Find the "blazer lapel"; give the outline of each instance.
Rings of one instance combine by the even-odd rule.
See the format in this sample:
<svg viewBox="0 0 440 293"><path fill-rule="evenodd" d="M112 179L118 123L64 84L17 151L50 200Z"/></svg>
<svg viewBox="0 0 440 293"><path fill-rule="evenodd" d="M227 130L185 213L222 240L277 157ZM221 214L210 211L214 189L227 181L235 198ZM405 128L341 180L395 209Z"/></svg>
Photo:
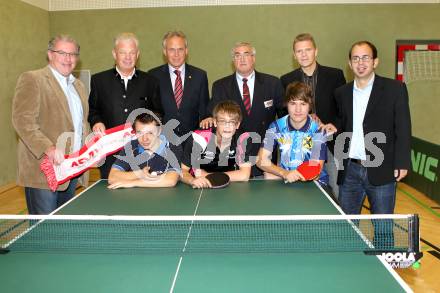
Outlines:
<svg viewBox="0 0 440 293"><path fill-rule="evenodd" d="M255 79L254 88L253 99L251 107L251 114L258 109L258 105L264 105L264 103L262 99L264 99L264 82L259 73L255 71Z"/></svg>
<svg viewBox="0 0 440 293"><path fill-rule="evenodd" d="M372 113L377 103L380 101L382 94L383 89L382 84L380 77L381 76L375 75L375 80L374 80L372 89L367 106L366 112L365 113L364 120Z"/></svg>
<svg viewBox="0 0 440 293"><path fill-rule="evenodd" d="M174 90L172 86L168 64L164 64L163 68L162 66L162 71L163 79L165 83L164 93L162 93L162 96L165 100L165 104L169 105L177 111L177 106L175 100L174 94Z"/></svg>
<svg viewBox="0 0 440 293"><path fill-rule="evenodd" d="M191 98L190 95L192 87L192 71L190 67L186 63L185 65L185 77L184 82L183 95L181 104L181 108L185 105L189 103Z"/></svg>
<svg viewBox="0 0 440 293"><path fill-rule="evenodd" d="M325 88L326 83L328 79L326 76L326 73L318 63L317 65L317 70L318 68L317 75L317 79L315 93L315 97L321 96L321 92L323 88Z"/></svg>
<svg viewBox="0 0 440 293"><path fill-rule="evenodd" d="M351 131L353 130L353 90L354 82L351 82L350 86L348 87L347 87L345 95L346 99L346 103L347 122L348 130Z"/></svg>
<svg viewBox="0 0 440 293"><path fill-rule="evenodd" d="M56 101L60 105L61 109L65 112L66 117L68 117L69 122L73 127L73 123L71 114L68 103L67 98L64 93L64 92L53 74L48 65L46 68L46 76L48 83L48 85L53 93Z"/></svg>

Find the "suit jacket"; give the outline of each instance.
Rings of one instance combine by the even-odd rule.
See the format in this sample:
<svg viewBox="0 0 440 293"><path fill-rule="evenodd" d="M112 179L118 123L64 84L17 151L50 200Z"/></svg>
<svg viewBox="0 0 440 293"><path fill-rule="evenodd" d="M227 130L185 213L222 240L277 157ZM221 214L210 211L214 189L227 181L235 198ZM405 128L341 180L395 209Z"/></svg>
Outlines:
<svg viewBox="0 0 440 293"><path fill-rule="evenodd" d="M273 76L255 71L255 81L253 99L251 110L251 114L247 115L240 91L238 85L236 78L236 73L232 74L214 82L212 89L212 97L208 107L208 113L212 115L213 108L220 102L226 100L233 100L240 106L243 118L242 122L240 126L241 131L258 133L263 140L265 132L271 122L275 121L275 116L281 117L285 115L286 111L283 105L283 89L280 80Z"/></svg>
<svg viewBox="0 0 440 293"><path fill-rule="evenodd" d="M18 170L17 183L21 186L45 189L49 189L46 179L39 166L44 154L45 150L51 146L56 145L58 137L66 132L74 132L74 128L70 111L67 99L62 89L48 66L38 70L26 72L20 75L13 100L12 115L12 123L18 135ZM81 100L83 111L83 142L89 131L87 121L88 109L86 89L80 80L76 79L74 82L74 86ZM85 187L88 183L88 175L86 174L80 179L80 183ZM70 153L71 144L68 140L64 150L66 154ZM68 187L69 181L58 187L58 190L64 190Z"/></svg>
<svg viewBox="0 0 440 293"><path fill-rule="evenodd" d="M367 106L362 126L363 126L364 136L374 132L379 132L384 134L386 138L386 143L377 143L375 139L373 142L376 149L366 148L367 157L370 156L370 161L374 159L376 154L381 151L384 157L383 163L376 167L368 167L368 178L371 184L376 185L382 185L394 181L394 169L410 169L410 162L411 124L407 89L405 84L398 81L375 75L373 86ZM335 96L337 104L338 116L336 126L340 132L345 132L352 133L353 129L353 89L354 81L336 89ZM342 184L344 179L344 171L347 166L348 159L344 159L344 170L341 170L338 175L338 184ZM348 156L351 135L343 145L339 146L339 151L343 147L343 152ZM338 158L338 140L335 146L335 156L341 161L341 157Z"/></svg>
<svg viewBox="0 0 440 293"><path fill-rule="evenodd" d="M317 115L323 123L334 123L336 115L336 103L334 97L334 93L335 89L345 84L346 81L342 70L336 68L328 67L317 64L317 82L315 92L315 107ZM297 69L284 75L280 78L285 90L289 84L295 81L303 81L303 73L300 67Z"/></svg>
<svg viewBox="0 0 440 293"><path fill-rule="evenodd" d="M115 68L95 74L91 78L91 90L89 98L89 106L90 110L88 120L91 127L98 122L102 122L108 129L126 123L129 115L133 110L140 108L145 108L157 112L162 115L162 109L159 96L158 83L156 79L150 75L146 73L136 69L135 73L132 79L128 81L127 90L125 90L124 82L118 73Z"/></svg>
<svg viewBox="0 0 440 293"><path fill-rule="evenodd" d="M176 104L170 76L168 64L165 64L152 69L148 72L158 80L161 103L164 113L163 122L164 124L170 120L175 119L179 121L180 125L175 129L176 133L180 136L196 129L199 127L199 122L206 117L206 110L209 100L208 81L206 72L196 67L186 64L185 65L185 75L183 96L179 109L178 109Z"/></svg>

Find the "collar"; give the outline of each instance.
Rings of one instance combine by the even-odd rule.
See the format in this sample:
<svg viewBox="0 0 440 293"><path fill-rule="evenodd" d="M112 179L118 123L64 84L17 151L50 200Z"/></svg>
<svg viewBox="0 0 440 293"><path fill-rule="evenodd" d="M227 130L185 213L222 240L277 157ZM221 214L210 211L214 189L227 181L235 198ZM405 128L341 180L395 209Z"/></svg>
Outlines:
<svg viewBox="0 0 440 293"><path fill-rule="evenodd" d="M367 86L363 89L360 89L357 85L356 78L354 81L354 85L353 83L354 90L358 91L362 91L368 88L372 87L373 84L375 79L375 73L373 73L373 75L368 82Z"/></svg>
<svg viewBox="0 0 440 293"><path fill-rule="evenodd" d="M121 73L117 67L116 65L114 68L114 72L115 76L120 78L123 79L124 77ZM137 70L135 67L130 75L125 77L126 78L129 80L130 80L134 77L137 77Z"/></svg>
<svg viewBox="0 0 440 293"><path fill-rule="evenodd" d="M72 74L70 74L66 77L67 76L64 76L51 66L49 64L49 67L51 70L54 76L60 83L68 85L73 84L76 79Z"/></svg>
<svg viewBox="0 0 440 293"><path fill-rule="evenodd" d="M168 65L169 73L171 74L175 74L174 72L175 70L179 70L181 74L181 76L184 76L185 74L185 63L183 63L180 67L176 69L177 68L175 68L169 64Z"/></svg>
<svg viewBox="0 0 440 293"><path fill-rule="evenodd" d="M287 126L289 131L296 131L303 132L307 132L307 131L310 127L311 122L312 120L309 114L307 117L307 119L305 124L299 129L294 128L292 124L291 125L290 117L291 116L287 115Z"/></svg>
<svg viewBox="0 0 440 293"><path fill-rule="evenodd" d="M255 69L247 78L246 76L248 83L251 79L252 81L255 77ZM237 72L236 71L236 75L237 81L242 82L243 78L246 78L244 77Z"/></svg>
<svg viewBox="0 0 440 293"><path fill-rule="evenodd" d="M313 77L317 75L318 71L319 64L316 61L316 66L314 71L311 76L307 75L303 70L300 66L300 69L301 71L304 76L309 78Z"/></svg>

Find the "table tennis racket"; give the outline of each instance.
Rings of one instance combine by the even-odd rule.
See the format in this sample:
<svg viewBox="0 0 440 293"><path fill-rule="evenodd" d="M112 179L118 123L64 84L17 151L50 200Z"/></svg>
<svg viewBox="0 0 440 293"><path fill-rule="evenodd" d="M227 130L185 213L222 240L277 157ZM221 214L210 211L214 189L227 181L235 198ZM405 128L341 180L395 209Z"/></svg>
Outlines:
<svg viewBox="0 0 440 293"><path fill-rule="evenodd" d="M320 164L318 162L314 162L308 161L303 163L296 169L305 179L306 180L311 180L315 178L320 174L321 168Z"/></svg>
<svg viewBox="0 0 440 293"><path fill-rule="evenodd" d="M230 179L228 175L222 172L216 172L214 173L209 174L205 177L211 184L212 188L216 189L217 188L223 188L229 185L230 181Z"/></svg>

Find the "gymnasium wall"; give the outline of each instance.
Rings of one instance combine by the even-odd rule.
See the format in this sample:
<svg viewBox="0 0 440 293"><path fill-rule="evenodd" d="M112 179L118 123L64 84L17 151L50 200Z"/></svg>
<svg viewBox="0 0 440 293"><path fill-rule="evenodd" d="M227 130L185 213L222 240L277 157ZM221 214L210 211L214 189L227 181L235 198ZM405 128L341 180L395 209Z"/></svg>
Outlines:
<svg viewBox="0 0 440 293"><path fill-rule="evenodd" d="M35 8L13 1L14 4L0 4L2 16L4 12L3 6L8 7L9 11L24 10L12 20L19 24L17 40L13 40L13 48L22 48L28 53L35 50L34 58L29 58L32 62L26 61L22 58L1 60L3 68L14 67L14 73L0 81L8 83L0 89L8 88L8 92L1 98L6 100L7 108L2 107L2 122L0 132L8 139L0 141L0 149L4 167L0 172L0 184L13 180L16 166L15 149L13 154L5 152L6 147L15 148L15 139L10 121L10 105L16 78L19 72L37 67L44 63L45 59L39 56L43 53L48 34L68 33L77 38L81 45L81 60L78 69L90 69L93 73L110 68L113 64L111 53L113 37L119 32L128 31L136 33L140 39L141 56L138 68L145 70L162 63L161 40L164 33L169 30L182 30L188 35L190 55L189 63L207 70L210 83L221 77L232 73L230 50L236 41L248 41L253 43L257 50L257 70L279 76L291 70L296 66L291 57L291 44L295 35L302 32L310 32L315 36L319 49L319 62L326 65L343 68L348 80L352 79L347 63L348 50L352 42L367 38L378 46L380 63L377 73L394 78L395 70L395 39L440 39L440 4L434 4L300 5L229 6L213 7L188 7L98 10L54 12L47 13ZM11 26L2 18L0 31L10 34L7 29ZM428 97L424 108L435 102L435 97Z"/></svg>
<svg viewBox="0 0 440 293"><path fill-rule="evenodd" d="M41 67L46 64L46 53L47 43L49 36L49 14L48 12L17 0L1 0L0 7L0 100L0 186L6 183L12 182L16 180L17 158L17 154L16 150L17 142L17 137L11 123L11 114L12 100L18 75L23 72Z"/></svg>

